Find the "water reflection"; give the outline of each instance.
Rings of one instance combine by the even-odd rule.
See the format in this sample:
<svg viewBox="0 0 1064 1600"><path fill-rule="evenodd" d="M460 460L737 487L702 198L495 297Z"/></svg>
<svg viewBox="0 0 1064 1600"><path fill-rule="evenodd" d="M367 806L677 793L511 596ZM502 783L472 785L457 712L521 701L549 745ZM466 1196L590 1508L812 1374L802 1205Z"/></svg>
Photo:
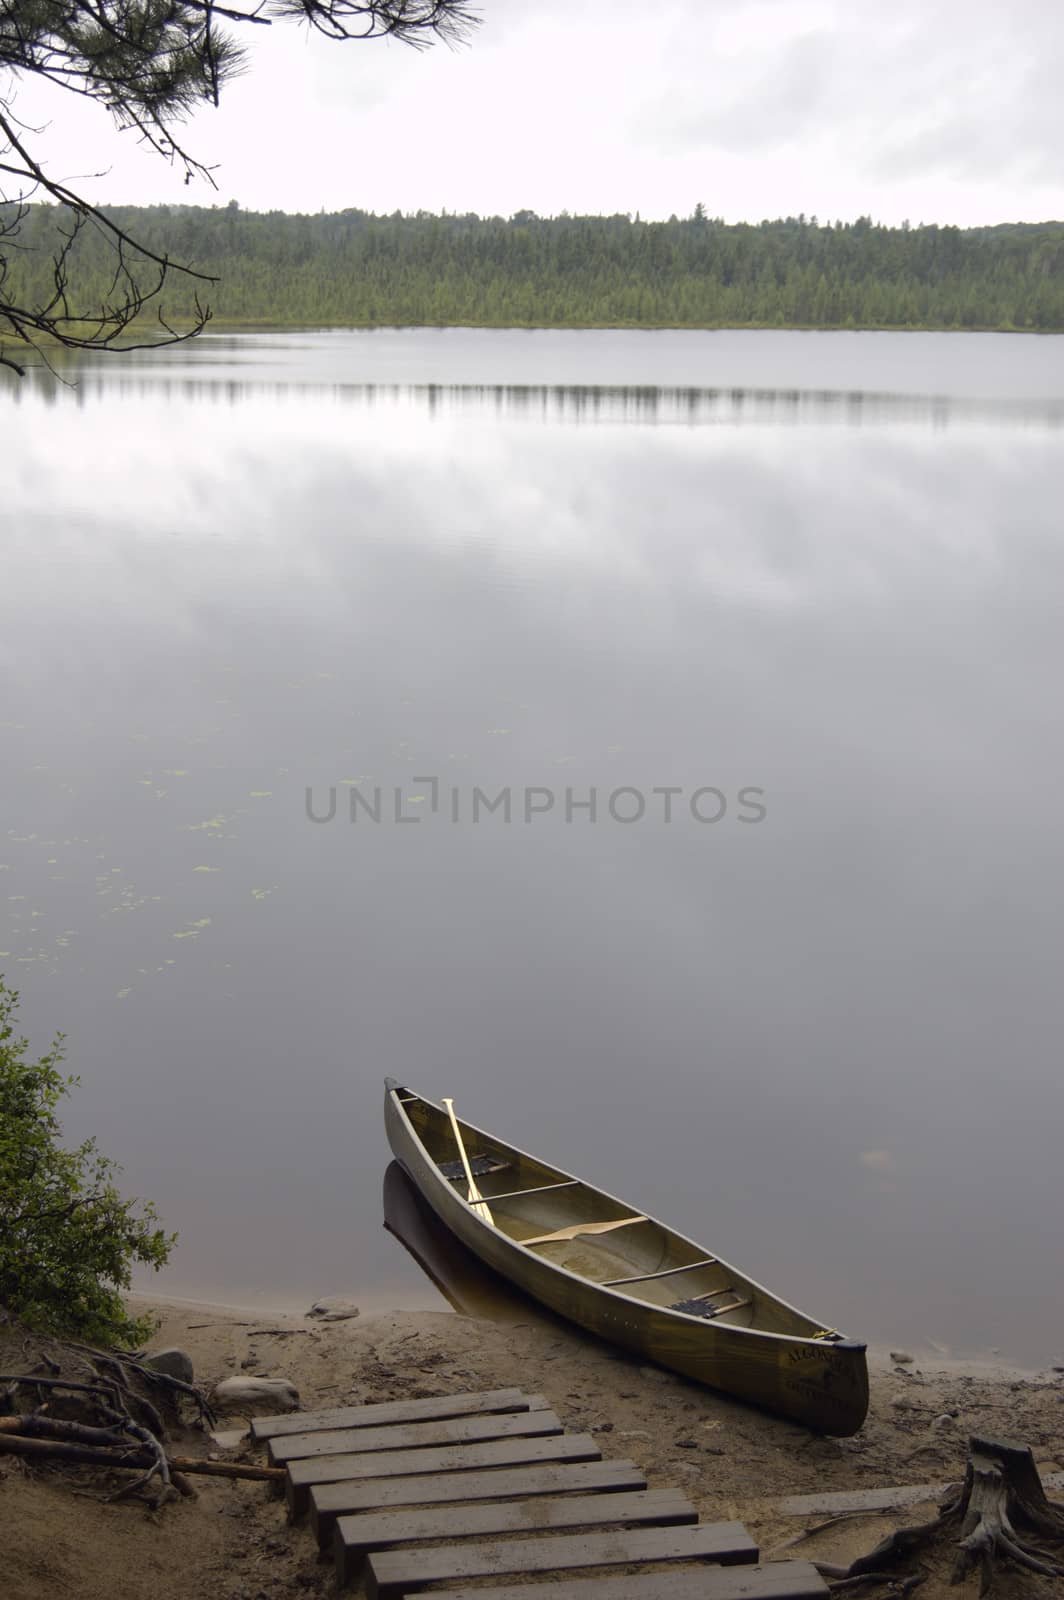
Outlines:
<svg viewBox="0 0 1064 1600"><path fill-rule="evenodd" d="M380 1225L381 1078L397 1075L669 1222L854 1334L1054 1358L1064 1285L1044 1264L1058 1258L1062 898L1061 723L1064 462L1056 426L1005 427L951 409L949 427L890 425L892 395L1044 403L1058 396L1050 342L988 339L941 344L768 342L603 340L473 339L236 341L201 371L191 350L158 386L162 359L49 409L37 389L0 398L5 530L0 587L0 968L23 992L23 1021L41 1048L63 1027L83 1086L67 1117L70 1138L96 1134L182 1237L167 1288L246 1302L265 1289L304 1305L323 1292L391 1293L401 1255ZM755 426L652 426L710 389L729 418L752 391L886 395L883 426L792 427L786 397ZM612 789L764 787L765 824L665 822L660 798L630 827L607 813ZM431 811L431 777L441 790L537 786L559 795L549 817L457 823ZM401 787L421 824L307 822L305 790ZM558 390L632 412L583 428ZM334 404L330 385L355 376L378 398ZM565 811L565 789L602 809ZM424 398L444 368L437 411ZM636 390L616 392L626 362Z"/></svg>
<svg viewBox="0 0 1064 1600"><path fill-rule="evenodd" d="M601 385L319 383L125 375L92 371L64 384L37 373L34 383L14 390L16 404L32 393L50 407L107 400L179 403L197 407L237 407L253 401L292 406L311 398L359 410L423 410L433 417L489 413L501 419L571 424L618 423L701 426L722 425L866 425L915 424L943 428L952 422L1059 428L1064 422L1064 399L975 398L819 388L714 388Z"/></svg>
<svg viewBox="0 0 1064 1600"><path fill-rule="evenodd" d="M398 1162L392 1161L385 1172L383 1187L384 1226L401 1244L455 1311L467 1316L487 1318L501 1322L547 1322L550 1315L485 1266L446 1228L420 1195Z"/></svg>

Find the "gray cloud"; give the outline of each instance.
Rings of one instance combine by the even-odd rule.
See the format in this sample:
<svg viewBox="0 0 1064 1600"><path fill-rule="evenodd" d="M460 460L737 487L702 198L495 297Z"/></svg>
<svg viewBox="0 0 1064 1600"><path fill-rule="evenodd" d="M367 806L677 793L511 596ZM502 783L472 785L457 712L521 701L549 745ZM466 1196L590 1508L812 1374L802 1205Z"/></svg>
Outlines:
<svg viewBox="0 0 1064 1600"><path fill-rule="evenodd" d="M260 31L248 73L223 98L220 111L197 116L188 131L191 148L217 167L222 194L252 208L447 209L505 215L524 205L539 211L640 211L645 218L688 212L698 198L731 221L794 212L975 224L1064 214L1058 156L1064 130L1059 84L1064 78L1064 6L1053 0L918 0L835 0L656 0L482 0L483 23L468 49L419 52L383 43L340 48L287 27ZM43 100L31 87L19 95L18 110L32 124L54 120L36 147L57 172L109 172L87 195L99 201L210 201L219 198L203 185L195 193L128 139L116 138L105 116L60 95Z"/></svg>
<svg viewBox="0 0 1064 1600"><path fill-rule="evenodd" d="M1064 11L1041 0L1020 0L1006 11L988 4L960 5L954 0L920 4L903 0L889 14L836 3L799 5L780 15L793 27L788 37L772 25L764 4L738 4L716 8L696 30L674 80L645 99L630 120L633 133L668 154L694 150L744 155L763 154L799 143L847 162L874 181L895 181L935 173L970 182L1012 175L1057 182L1064 123L1060 85L1064 71ZM724 22L762 15L765 24L747 49L732 54L723 47Z"/></svg>

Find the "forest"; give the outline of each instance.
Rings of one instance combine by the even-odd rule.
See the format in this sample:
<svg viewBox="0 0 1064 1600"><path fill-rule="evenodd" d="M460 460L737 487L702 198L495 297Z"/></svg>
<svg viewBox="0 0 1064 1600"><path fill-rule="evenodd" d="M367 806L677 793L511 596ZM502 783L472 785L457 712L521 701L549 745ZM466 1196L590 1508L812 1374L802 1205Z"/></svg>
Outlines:
<svg viewBox="0 0 1064 1600"><path fill-rule="evenodd" d="M1064 222L967 228L933 225L885 227L866 217L827 224L803 215L748 225L710 217L700 204L689 218L650 222L633 215L541 217L523 210L508 218L428 213L379 215L356 209L310 215L245 211L234 200L223 206L108 207L106 214L143 245L219 279L206 285L179 274L170 275L159 305L177 323L194 318L197 288L219 323L318 326L447 325L545 327L765 327L1064 331ZM59 229L69 224L60 206L34 205L20 223L17 249L9 252L6 296L42 304L53 291L52 258ZM69 263L71 311L90 313L111 296L115 258L91 225L80 232Z"/></svg>

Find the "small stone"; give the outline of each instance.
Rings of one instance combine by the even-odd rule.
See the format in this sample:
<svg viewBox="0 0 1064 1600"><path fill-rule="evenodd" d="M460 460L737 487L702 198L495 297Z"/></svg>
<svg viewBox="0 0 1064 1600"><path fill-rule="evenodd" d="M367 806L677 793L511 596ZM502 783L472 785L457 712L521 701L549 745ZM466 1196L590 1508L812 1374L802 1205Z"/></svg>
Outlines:
<svg viewBox="0 0 1064 1600"><path fill-rule="evenodd" d="M939 1431L953 1426L955 1421L955 1416L947 1412L936 1416L931 1422L930 1427L932 1431Z"/></svg>
<svg viewBox="0 0 1064 1600"><path fill-rule="evenodd" d="M316 1300L307 1313L307 1317L315 1317L328 1322L355 1318L360 1315L359 1307L351 1301L341 1296L331 1296Z"/></svg>
<svg viewBox="0 0 1064 1600"><path fill-rule="evenodd" d="M184 1351L175 1347L169 1347L160 1351L152 1353L144 1358L143 1365L152 1370L191 1385L194 1381L194 1369L191 1357Z"/></svg>
<svg viewBox="0 0 1064 1600"><path fill-rule="evenodd" d="M299 1393L291 1380L254 1377L229 1377L216 1385L210 1397L212 1403L219 1411L237 1411L253 1414L264 1412L289 1412L299 1409Z"/></svg>
<svg viewBox="0 0 1064 1600"><path fill-rule="evenodd" d="M614 1428L614 1424L610 1422L603 1422L594 1425L591 1431L597 1433L608 1433L612 1432Z"/></svg>
<svg viewBox="0 0 1064 1600"><path fill-rule="evenodd" d="M686 1438L677 1440L674 1443L676 1448L693 1449L698 1449L698 1444L694 1439Z"/></svg>
<svg viewBox="0 0 1064 1600"><path fill-rule="evenodd" d="M914 1357L909 1353L905 1351L890 1351L890 1359L898 1365L907 1365L914 1363Z"/></svg>
<svg viewBox="0 0 1064 1600"><path fill-rule="evenodd" d="M249 1431L247 1428L211 1432L210 1437L211 1443L224 1450L237 1450L248 1436Z"/></svg>

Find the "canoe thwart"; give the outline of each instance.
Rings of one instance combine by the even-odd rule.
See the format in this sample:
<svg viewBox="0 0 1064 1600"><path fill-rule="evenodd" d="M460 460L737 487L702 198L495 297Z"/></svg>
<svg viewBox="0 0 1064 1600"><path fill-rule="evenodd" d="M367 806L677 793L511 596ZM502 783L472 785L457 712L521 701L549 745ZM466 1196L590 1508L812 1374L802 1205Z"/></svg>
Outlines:
<svg viewBox="0 0 1064 1600"><path fill-rule="evenodd" d="M563 1188L580 1185L580 1179L568 1179L549 1184L498 1193L493 1193L488 1197L493 1201L524 1197L528 1195L535 1195Z"/></svg>
<svg viewBox="0 0 1064 1600"><path fill-rule="evenodd" d="M602 1287L614 1287L634 1283L644 1282L685 1273L696 1269L718 1264L716 1257L707 1257L683 1265L631 1276L602 1280ZM711 1295L724 1291L716 1290L706 1292Z"/></svg>
<svg viewBox="0 0 1064 1600"><path fill-rule="evenodd" d="M648 1221L647 1216L637 1215L611 1221L580 1223L545 1234L517 1241L527 1247L546 1243L570 1241L582 1235L594 1235L606 1233L616 1229Z"/></svg>

